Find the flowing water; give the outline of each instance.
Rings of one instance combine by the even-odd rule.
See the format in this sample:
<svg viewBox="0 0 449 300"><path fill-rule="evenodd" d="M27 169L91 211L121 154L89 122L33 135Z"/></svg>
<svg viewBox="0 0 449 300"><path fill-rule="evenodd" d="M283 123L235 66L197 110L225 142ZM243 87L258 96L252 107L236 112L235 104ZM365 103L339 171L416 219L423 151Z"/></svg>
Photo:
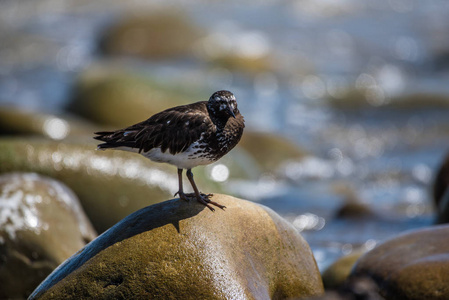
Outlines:
<svg viewBox="0 0 449 300"><path fill-rule="evenodd" d="M268 206L292 222L310 243L321 270L339 256L361 248L370 249L383 240L405 230L431 225L433 221L430 188L435 170L448 148L449 121L447 109L449 105L449 2L442 0L425 1L397 0L362 1L358 0L238 1L192 1L187 5L180 1L157 1L151 4L135 1L9 1L0 2L0 105L12 104L43 111L63 112L77 74L94 62L104 59L97 51L98 35L122 12L163 6L183 11L209 33L198 45L199 52L212 56L218 51L229 51L256 58L269 54L276 63L274 70L251 75L222 68L205 68L201 61L189 60L159 62L129 61L129 65L137 65L162 81L173 81L207 90L230 89L237 95L240 107L250 129L282 134L310 153L306 159L287 163L254 182L229 180L229 188L232 193ZM357 219L336 217L336 212L346 200L356 198L374 211L371 217ZM437 96L439 102L435 104L422 95ZM344 106L348 90L356 93ZM415 95L420 95L417 100L409 100Z"/></svg>

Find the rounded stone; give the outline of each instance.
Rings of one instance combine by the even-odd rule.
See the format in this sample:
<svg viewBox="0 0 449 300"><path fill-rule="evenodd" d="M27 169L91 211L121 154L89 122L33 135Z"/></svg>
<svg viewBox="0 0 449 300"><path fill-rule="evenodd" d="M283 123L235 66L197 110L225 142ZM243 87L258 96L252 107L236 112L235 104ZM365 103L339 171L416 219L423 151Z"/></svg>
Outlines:
<svg viewBox="0 0 449 300"><path fill-rule="evenodd" d="M81 75L75 87L75 94L68 108L72 111L90 120L99 124L117 127L125 127L146 120L152 115L170 107L197 101L203 97L187 92L179 92L174 88L164 86L146 76L137 74L133 72L120 71L108 68L99 67L90 69Z"/></svg>
<svg viewBox="0 0 449 300"><path fill-rule="evenodd" d="M8 173L0 176L0 299L9 299L26 298L49 273L70 256L96 237L96 233L84 213L75 195L65 185L52 179L33 173Z"/></svg>
<svg viewBox="0 0 449 300"><path fill-rule="evenodd" d="M308 244L290 224L271 210L263 206L224 195L214 195L212 200L225 205L226 209L212 212L199 203L172 200L150 206L131 214L66 261L33 292L29 299L56 299L63 296L75 299L81 297L119 299L139 298L146 299L271 299L302 298L323 294L323 288L319 271Z"/></svg>
<svg viewBox="0 0 449 300"><path fill-rule="evenodd" d="M430 300L437 299L449 299L449 251L449 226L437 226L408 232L392 239L378 246L360 258L353 271L350 277L370 277L376 282L382 295L387 299L406 299L411 300L426 299Z"/></svg>
<svg viewBox="0 0 449 300"><path fill-rule="evenodd" d="M83 120L81 120L73 116L63 116L45 113L38 113L34 111L27 110L10 107L0 107L0 134L7 134L40 135L56 140L61 140L69 136L74 137L82 136L88 133L92 133L95 127L91 124Z"/></svg>
<svg viewBox="0 0 449 300"><path fill-rule="evenodd" d="M118 150L96 151L96 144L92 138L90 143L71 142L68 138L62 142L30 137L26 139L20 138L0 138L0 173L20 171L25 172L36 172L51 177L56 178L71 188L79 198L81 203L89 218L98 232L102 232L129 214L148 205L162 201L173 196L178 189L178 180L176 167L166 164L152 162L138 154ZM219 176L215 179L213 167L220 163L232 177L239 171L241 177L252 178L255 168L248 167L248 163L235 166L242 159L232 157L240 153L232 151L226 158L211 166L194 168L193 172L198 188L205 193L221 192L226 185L226 182L220 182L223 178ZM190 186L184 172L184 183L185 191L191 192Z"/></svg>
<svg viewBox="0 0 449 300"><path fill-rule="evenodd" d="M155 60L164 59L171 59L192 54L192 48L195 42L201 35L199 29L195 27L193 23L185 14L171 10L165 10L149 13L138 13L123 18L106 30L101 41L101 47L105 53L117 55L128 55L146 58Z"/></svg>
<svg viewBox="0 0 449 300"><path fill-rule="evenodd" d="M307 153L288 139L281 136L265 132L245 131L239 144L239 145L254 157L254 158L264 170L273 172L283 162L290 160L298 160L306 156Z"/></svg>

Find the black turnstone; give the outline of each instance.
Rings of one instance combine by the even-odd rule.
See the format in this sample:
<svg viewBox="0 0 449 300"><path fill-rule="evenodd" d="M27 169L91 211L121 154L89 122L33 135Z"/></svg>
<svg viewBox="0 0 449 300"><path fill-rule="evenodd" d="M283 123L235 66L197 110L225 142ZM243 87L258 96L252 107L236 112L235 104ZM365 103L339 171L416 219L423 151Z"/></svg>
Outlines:
<svg viewBox="0 0 449 300"><path fill-rule="evenodd" d="M214 93L208 100L170 108L154 115L144 121L126 128L114 131L96 132L95 139L106 142L98 145L98 149L105 149L112 148L139 153L153 161L172 164L178 168L179 191L175 194L185 201L193 197L213 211L211 204L223 209L226 207L208 199L213 195L200 193L194 181L191 169L199 165L205 165L215 162L234 148L241 138L244 127L244 119L238 110L235 96L230 91L222 90ZM186 173L195 193L189 194L183 193L182 176L183 169L187 169Z"/></svg>

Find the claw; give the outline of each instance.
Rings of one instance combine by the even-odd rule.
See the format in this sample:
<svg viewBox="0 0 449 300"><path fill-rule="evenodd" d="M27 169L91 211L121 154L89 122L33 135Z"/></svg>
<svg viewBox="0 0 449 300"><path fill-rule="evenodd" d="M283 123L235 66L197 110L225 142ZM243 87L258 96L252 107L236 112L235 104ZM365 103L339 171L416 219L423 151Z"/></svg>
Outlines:
<svg viewBox="0 0 449 300"><path fill-rule="evenodd" d="M224 209L227 207L216 202L210 200L209 198L212 197L213 194L206 194L200 193L200 197L197 197L197 201L203 204L208 207L211 211L215 211L215 209L211 206L209 204L219 207L220 209Z"/></svg>
<svg viewBox="0 0 449 300"><path fill-rule="evenodd" d="M179 195L179 198L183 200L188 202L189 201L189 197L188 194L184 194L183 192L179 191L175 193L174 196Z"/></svg>

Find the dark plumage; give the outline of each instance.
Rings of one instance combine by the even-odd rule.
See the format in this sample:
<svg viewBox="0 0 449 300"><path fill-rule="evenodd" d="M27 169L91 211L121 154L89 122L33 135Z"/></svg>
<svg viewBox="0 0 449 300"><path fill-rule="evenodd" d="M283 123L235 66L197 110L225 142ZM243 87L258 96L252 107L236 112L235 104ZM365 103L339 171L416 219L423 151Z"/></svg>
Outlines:
<svg viewBox="0 0 449 300"><path fill-rule="evenodd" d="M195 197L201 203L214 210L209 204L224 208L224 206L210 200L211 194L206 195L199 192L193 179L192 168L196 166L209 164L216 161L229 152L239 141L242 135L244 127L244 120L238 109L234 95L230 92L222 90L214 93L208 100L170 108L154 115L144 121L123 129L114 131L96 132L95 139L105 142L98 145L98 149L116 148L122 150L137 152L154 161L168 163L178 167L179 189L178 193L181 199L187 200L191 197ZM187 169L187 176L195 192L194 194L184 194L182 183L182 169Z"/></svg>

